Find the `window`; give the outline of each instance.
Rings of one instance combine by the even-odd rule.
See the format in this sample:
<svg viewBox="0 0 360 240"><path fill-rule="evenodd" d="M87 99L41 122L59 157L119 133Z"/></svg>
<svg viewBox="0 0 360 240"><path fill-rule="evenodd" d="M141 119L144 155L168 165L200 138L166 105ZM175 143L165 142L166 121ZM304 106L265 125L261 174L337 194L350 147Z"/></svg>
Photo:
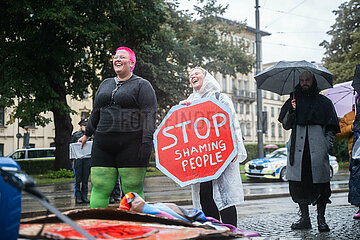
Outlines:
<svg viewBox="0 0 360 240"><path fill-rule="evenodd" d="M245 132L245 124L243 123L240 124L241 132L244 136Z"/></svg>
<svg viewBox="0 0 360 240"><path fill-rule="evenodd" d="M275 137L275 125L273 122L271 125L271 136L274 137Z"/></svg>
<svg viewBox="0 0 360 240"><path fill-rule="evenodd" d="M280 123L278 126L278 136L281 137L282 137L282 126Z"/></svg>
<svg viewBox="0 0 360 240"><path fill-rule="evenodd" d="M244 112L244 104L242 103L240 103L240 114L243 114Z"/></svg>
<svg viewBox="0 0 360 240"><path fill-rule="evenodd" d="M255 50L256 50L255 46L255 42L252 42L252 54L255 54Z"/></svg>
<svg viewBox="0 0 360 240"><path fill-rule="evenodd" d="M232 88L233 94L237 95L236 92L237 94L236 80L234 79L232 79Z"/></svg>
<svg viewBox="0 0 360 240"><path fill-rule="evenodd" d="M248 82L246 81L244 81L244 89L245 91L248 90Z"/></svg>
<svg viewBox="0 0 360 240"><path fill-rule="evenodd" d="M238 112L238 103L235 103L234 106L235 112Z"/></svg>
<svg viewBox="0 0 360 240"><path fill-rule="evenodd" d="M0 127L1 127L5 126L4 117L4 108L0 108Z"/></svg>
<svg viewBox="0 0 360 240"><path fill-rule="evenodd" d="M222 80L222 91L225 92L227 91L227 87L226 84L227 86L226 81L226 77L223 77Z"/></svg>
<svg viewBox="0 0 360 240"><path fill-rule="evenodd" d="M271 107L271 117L274 117L275 115L274 111L274 107Z"/></svg>
<svg viewBox="0 0 360 240"><path fill-rule="evenodd" d="M267 98L267 91L263 90L262 93L263 98Z"/></svg>
<svg viewBox="0 0 360 240"><path fill-rule="evenodd" d="M55 157L55 150L45 149L47 150L32 150L34 151L29 150L28 153L28 158L42 158Z"/></svg>
<svg viewBox="0 0 360 240"><path fill-rule="evenodd" d="M250 136L250 131L251 131L250 127L250 123L246 123L246 136Z"/></svg>
<svg viewBox="0 0 360 240"><path fill-rule="evenodd" d="M274 97L274 93L272 91L270 94L270 99L272 99L273 101Z"/></svg>
<svg viewBox="0 0 360 240"><path fill-rule="evenodd" d="M0 157L4 156L4 144L0 144Z"/></svg>
<svg viewBox="0 0 360 240"><path fill-rule="evenodd" d="M241 87L241 80L238 79L237 82L238 80L238 90L239 90L243 89Z"/></svg>
<svg viewBox="0 0 360 240"><path fill-rule="evenodd" d="M248 104L246 104L246 114L249 114L250 112L250 105Z"/></svg>
<svg viewBox="0 0 360 240"><path fill-rule="evenodd" d="M25 159L25 150L21 150L23 151L19 151L15 152L12 156L9 156L15 160L18 159Z"/></svg>

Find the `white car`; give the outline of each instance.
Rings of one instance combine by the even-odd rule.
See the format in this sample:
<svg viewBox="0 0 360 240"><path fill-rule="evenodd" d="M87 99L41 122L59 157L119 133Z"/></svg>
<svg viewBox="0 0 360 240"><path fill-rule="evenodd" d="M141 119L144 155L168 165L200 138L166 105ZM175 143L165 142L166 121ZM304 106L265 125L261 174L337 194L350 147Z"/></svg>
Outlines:
<svg viewBox="0 0 360 240"><path fill-rule="evenodd" d="M287 156L287 148L279 148L265 157L261 158L254 159L250 161L245 164L245 175L251 178L261 178L276 179L280 179L287 182L286 174ZM330 178L338 172L339 168L336 157L329 155L330 167Z"/></svg>

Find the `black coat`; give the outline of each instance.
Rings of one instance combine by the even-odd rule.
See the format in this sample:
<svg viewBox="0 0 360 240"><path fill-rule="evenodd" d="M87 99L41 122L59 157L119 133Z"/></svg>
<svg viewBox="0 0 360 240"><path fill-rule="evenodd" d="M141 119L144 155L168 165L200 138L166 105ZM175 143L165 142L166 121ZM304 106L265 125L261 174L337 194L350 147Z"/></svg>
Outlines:
<svg viewBox="0 0 360 240"><path fill-rule="evenodd" d="M350 165L350 169L349 188L349 192L348 199L349 203L354 204L352 205L360 206L360 159L357 159L351 158ZM357 106L357 109L355 119L353 124L354 126L354 134L353 147L352 152L356 151L358 149L354 149L354 148L356 141L360 141L359 139L360 135L360 106Z"/></svg>

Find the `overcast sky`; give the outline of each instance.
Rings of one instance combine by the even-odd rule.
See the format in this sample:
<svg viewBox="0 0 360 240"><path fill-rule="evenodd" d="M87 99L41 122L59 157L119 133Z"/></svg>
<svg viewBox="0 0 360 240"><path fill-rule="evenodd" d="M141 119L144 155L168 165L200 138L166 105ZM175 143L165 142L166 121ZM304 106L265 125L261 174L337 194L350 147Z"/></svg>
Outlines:
<svg viewBox="0 0 360 240"><path fill-rule="evenodd" d="M324 48L318 45L324 40L330 41L331 37L326 33L335 22L336 15L331 11L337 10L341 3L346 2L343 0L259 0L260 10L260 30L271 33L271 36L262 37L262 63L276 62L282 60L301 60L314 61L319 63L323 60ZM228 8L223 17L237 21L245 21L250 26L255 28L255 0L218 0L217 2L225 6L228 4ZM195 0L179 0L181 9L187 9L193 11L193 5L198 2Z"/></svg>

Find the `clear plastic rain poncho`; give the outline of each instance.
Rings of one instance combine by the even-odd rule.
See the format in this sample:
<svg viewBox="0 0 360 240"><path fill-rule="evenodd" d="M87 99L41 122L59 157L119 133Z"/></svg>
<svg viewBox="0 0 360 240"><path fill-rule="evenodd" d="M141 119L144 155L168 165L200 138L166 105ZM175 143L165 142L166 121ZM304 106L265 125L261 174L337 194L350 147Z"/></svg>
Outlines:
<svg viewBox="0 0 360 240"><path fill-rule="evenodd" d="M213 192L213 198L219 210L222 210L228 207L242 203L244 200L244 196L239 167L239 162L243 162L247 157L246 150L244 146L242 134L236 113L231 99L226 94L220 94L218 100L226 105L231 109L233 124L233 129L234 127L238 151L238 156L236 162L231 162L218 179L212 180ZM201 98L216 98L216 92L220 92L220 85L210 73L201 68L205 72L205 76L202 87L197 91L194 89L193 93L186 99L190 102ZM192 185L192 196L194 208L201 209L200 198L200 184L198 183Z"/></svg>

